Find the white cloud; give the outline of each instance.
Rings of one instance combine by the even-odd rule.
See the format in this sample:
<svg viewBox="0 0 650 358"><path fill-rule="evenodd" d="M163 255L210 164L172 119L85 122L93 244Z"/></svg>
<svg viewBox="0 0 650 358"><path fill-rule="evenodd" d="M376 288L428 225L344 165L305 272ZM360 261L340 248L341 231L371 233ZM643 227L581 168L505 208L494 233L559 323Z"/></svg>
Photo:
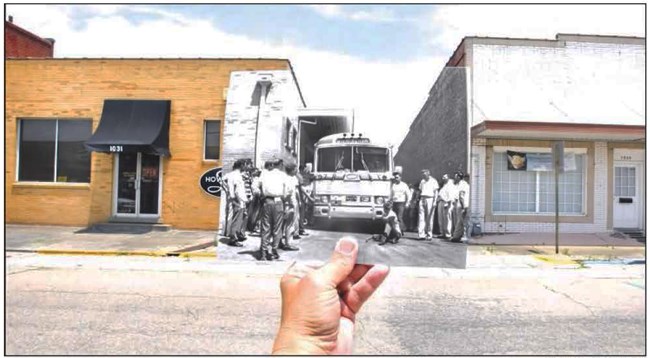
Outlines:
<svg viewBox="0 0 650 358"><path fill-rule="evenodd" d="M441 6L429 18L430 42L443 50L441 56L432 56L411 61L399 62L370 61L343 54L300 47L288 42L276 44L222 31L207 21L188 17L169 10L144 6L94 6L84 29L75 29L70 15L71 8L64 6L40 5L7 5L7 14L14 15L15 23L41 36L56 38L55 53L56 57L277 57L290 59L308 105L314 107L339 107L356 109L357 130L398 145L426 99L429 90L453 50L465 35L516 37L553 38L557 32L572 33L611 34L644 36L644 7L597 5L524 5L495 5ZM157 19L144 20L134 24L123 17L125 10L160 15ZM314 8L329 16L352 16L339 5L325 5ZM360 19L368 15L356 14Z"/></svg>
<svg viewBox="0 0 650 358"><path fill-rule="evenodd" d="M464 36L480 36L554 39L557 33L598 34L604 35L645 36L645 9L643 5L603 5L587 4L585 5L447 5L439 6L430 19L431 42L435 46L439 46L448 51L454 50Z"/></svg>
<svg viewBox="0 0 650 358"><path fill-rule="evenodd" d="M309 5L309 7L321 15L328 18L339 18L357 21L380 22L394 22L399 20L394 14L394 13L387 8L383 7L378 7L368 10L348 11L344 5L331 5Z"/></svg>
<svg viewBox="0 0 650 358"><path fill-rule="evenodd" d="M88 18L87 25L82 29L73 29L70 8L54 6L8 6L8 13L15 15L15 23L43 37L56 38L55 57L269 57L290 59L307 103L311 107L354 108L356 115L356 130L398 146L427 96L430 87L444 64L445 58L426 58L415 61L394 63L366 60L333 52L312 50L285 43L279 45L221 31L208 21L190 18L168 11L145 7L129 7L130 11L154 13L161 16L157 19L131 23L117 9L95 10L97 16Z"/></svg>

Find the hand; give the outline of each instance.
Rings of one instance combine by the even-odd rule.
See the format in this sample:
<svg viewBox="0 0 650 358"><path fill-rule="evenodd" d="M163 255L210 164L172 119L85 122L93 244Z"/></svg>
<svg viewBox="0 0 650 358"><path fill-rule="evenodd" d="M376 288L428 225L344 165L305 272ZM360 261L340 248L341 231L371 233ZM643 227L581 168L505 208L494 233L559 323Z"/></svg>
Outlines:
<svg viewBox="0 0 650 358"><path fill-rule="evenodd" d="M273 348L273 354L289 355L294 354L352 354L355 317L363 305L386 278L390 269L382 265L355 265L358 252L358 245L356 241L344 238L339 241L329 261L322 267L301 273L298 266L293 264L281 280L282 304L282 314L280 327Z"/></svg>

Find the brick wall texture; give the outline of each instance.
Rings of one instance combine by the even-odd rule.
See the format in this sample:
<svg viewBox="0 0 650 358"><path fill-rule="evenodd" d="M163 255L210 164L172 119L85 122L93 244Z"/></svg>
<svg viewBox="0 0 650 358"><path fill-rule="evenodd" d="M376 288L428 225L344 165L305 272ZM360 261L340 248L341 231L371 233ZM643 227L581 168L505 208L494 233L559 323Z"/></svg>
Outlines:
<svg viewBox="0 0 650 358"><path fill-rule="evenodd" d="M53 57L54 44L35 35L17 26L5 21L5 58L32 57L45 58L49 58Z"/></svg>
<svg viewBox="0 0 650 358"><path fill-rule="evenodd" d="M200 175L211 168L222 165L221 161L203 161L203 122L207 119L224 119L225 103L224 94L229 85L232 71L285 70L289 67L287 60L151 59L70 59L24 60L14 59L6 61L5 156L6 160L5 183L6 202L5 221L12 223L84 226L107 221L111 215L113 186L113 154L93 153L91 159L91 181L89 185L16 183L16 149L17 119L31 117L72 119L92 118L94 132L99 123L104 99L156 99L171 100L170 147L172 157L163 159L163 177L161 221L178 228L197 229L215 229L218 225L219 199L206 195L198 185Z"/></svg>
<svg viewBox="0 0 650 358"><path fill-rule="evenodd" d="M406 182L413 183L418 182L421 177L420 172L422 168L430 169L432 175L439 180L445 174L453 174L456 170L467 171L468 144L467 121L467 91L466 68L448 67L442 71L430 92L427 100L412 124L408 133L401 144L395 157L395 164L403 167L403 177Z"/></svg>

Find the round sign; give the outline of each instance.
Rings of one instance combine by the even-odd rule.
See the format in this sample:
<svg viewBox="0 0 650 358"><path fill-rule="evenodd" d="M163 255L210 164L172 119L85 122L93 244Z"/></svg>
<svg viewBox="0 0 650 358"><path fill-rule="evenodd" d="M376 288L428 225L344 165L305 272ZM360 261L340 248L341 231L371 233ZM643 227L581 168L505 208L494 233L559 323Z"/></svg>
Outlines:
<svg viewBox="0 0 650 358"><path fill-rule="evenodd" d="M204 192L212 196L220 197L221 193L222 183L222 167L217 167L219 168L214 168L207 171L200 177L200 186Z"/></svg>

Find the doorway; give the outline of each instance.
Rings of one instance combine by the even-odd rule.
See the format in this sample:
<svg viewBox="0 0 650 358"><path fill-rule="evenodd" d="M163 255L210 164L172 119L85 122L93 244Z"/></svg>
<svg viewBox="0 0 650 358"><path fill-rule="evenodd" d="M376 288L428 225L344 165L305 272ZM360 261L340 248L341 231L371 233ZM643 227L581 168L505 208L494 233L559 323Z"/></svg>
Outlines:
<svg viewBox="0 0 650 358"><path fill-rule="evenodd" d="M120 153L115 155L113 209L113 216L117 219L126 219L130 221L147 222L156 222L160 216L162 185L162 162L159 156L136 152L138 153Z"/></svg>
<svg viewBox="0 0 650 358"><path fill-rule="evenodd" d="M639 163L634 163L614 162L614 179L613 216L613 227L619 229L643 229L643 211L644 207L643 200L643 164Z"/></svg>

